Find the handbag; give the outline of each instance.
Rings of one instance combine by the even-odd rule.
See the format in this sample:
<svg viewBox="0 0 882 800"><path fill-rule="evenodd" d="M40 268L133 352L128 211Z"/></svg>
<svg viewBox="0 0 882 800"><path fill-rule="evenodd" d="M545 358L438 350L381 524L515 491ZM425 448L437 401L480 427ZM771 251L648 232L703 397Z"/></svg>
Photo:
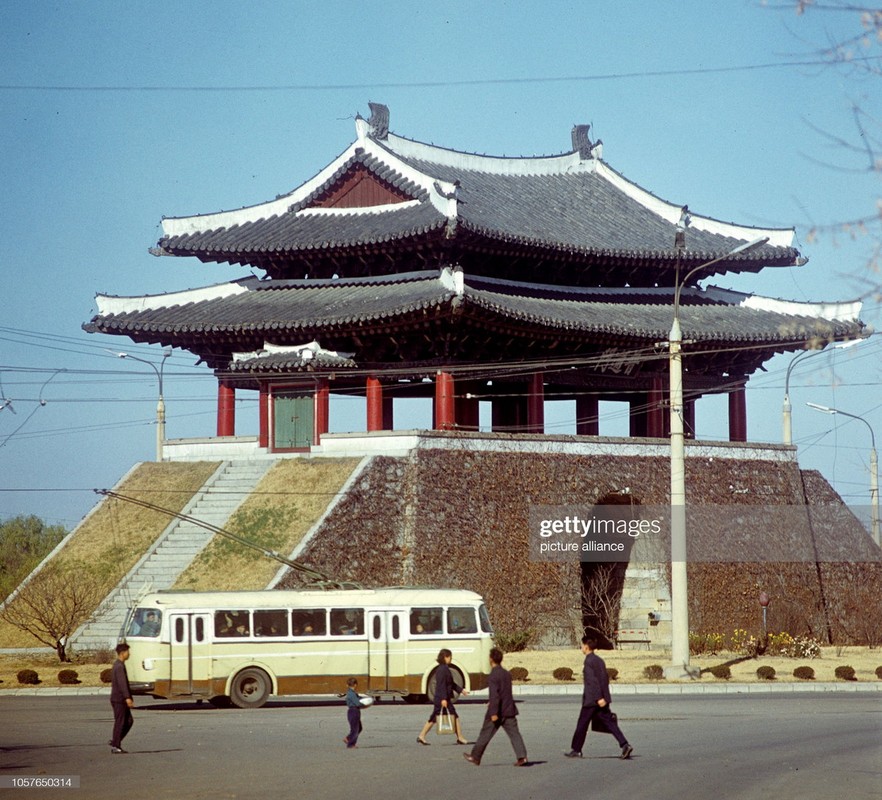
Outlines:
<svg viewBox="0 0 882 800"><path fill-rule="evenodd" d="M451 734L455 733L454 727L453 717L448 708L442 708L437 720L437 724L436 731L438 735Z"/></svg>
<svg viewBox="0 0 882 800"><path fill-rule="evenodd" d="M617 725L617 716L614 712L610 711L607 713L596 713L592 716L591 725L591 730L594 732L612 734L612 733L607 724L608 719Z"/></svg>

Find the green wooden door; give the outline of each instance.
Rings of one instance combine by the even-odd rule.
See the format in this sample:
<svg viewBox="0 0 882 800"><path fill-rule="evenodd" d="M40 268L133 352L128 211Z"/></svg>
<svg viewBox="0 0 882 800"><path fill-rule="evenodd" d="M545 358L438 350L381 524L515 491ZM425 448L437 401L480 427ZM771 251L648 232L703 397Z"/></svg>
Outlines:
<svg viewBox="0 0 882 800"><path fill-rule="evenodd" d="M274 395L274 448L279 449L301 449L311 447L313 443L314 427L314 400L311 392L288 392L278 395Z"/></svg>

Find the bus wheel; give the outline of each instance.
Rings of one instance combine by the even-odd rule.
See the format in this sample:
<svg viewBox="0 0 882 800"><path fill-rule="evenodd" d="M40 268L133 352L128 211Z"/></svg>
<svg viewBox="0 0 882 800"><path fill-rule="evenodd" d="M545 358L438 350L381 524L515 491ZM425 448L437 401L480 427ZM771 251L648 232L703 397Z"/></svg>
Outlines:
<svg viewBox="0 0 882 800"><path fill-rule="evenodd" d="M236 675L231 686L230 698L233 704L240 708L258 708L264 705L270 693L271 687L270 679L261 669L250 668L244 670Z"/></svg>
<svg viewBox="0 0 882 800"><path fill-rule="evenodd" d="M451 665L450 669L455 688L454 691L454 699L459 697L465 684L464 677L457 667ZM434 701L437 676L436 674L437 670L434 670L430 675L427 684L427 697L431 703Z"/></svg>

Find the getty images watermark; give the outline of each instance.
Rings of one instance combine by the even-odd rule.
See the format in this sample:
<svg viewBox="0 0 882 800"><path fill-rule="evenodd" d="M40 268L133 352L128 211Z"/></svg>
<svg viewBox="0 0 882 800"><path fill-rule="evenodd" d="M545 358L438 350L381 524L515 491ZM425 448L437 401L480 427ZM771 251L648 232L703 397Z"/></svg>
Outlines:
<svg viewBox="0 0 882 800"><path fill-rule="evenodd" d="M693 506L686 506L687 559L691 562L882 562L882 552L870 536L860 510L842 506ZM625 505L530 506L529 515L530 559L536 561L642 562L655 563L671 560L670 531L671 510L669 506Z"/></svg>

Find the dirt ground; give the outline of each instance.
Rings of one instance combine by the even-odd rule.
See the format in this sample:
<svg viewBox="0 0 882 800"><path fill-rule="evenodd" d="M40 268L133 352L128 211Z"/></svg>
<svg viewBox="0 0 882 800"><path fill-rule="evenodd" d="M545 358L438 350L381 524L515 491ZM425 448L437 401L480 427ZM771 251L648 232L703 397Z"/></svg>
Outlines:
<svg viewBox="0 0 882 800"><path fill-rule="evenodd" d="M722 664L730 665L732 682L757 682L757 667L768 665L775 669L777 682L794 682L793 670L799 666L810 666L814 671L816 681L835 681L835 668L844 665L854 667L857 681L878 682L875 670L882 665L882 649L859 647L824 647L820 657L813 659L794 659L783 657L764 657L748 659L738 655L725 653L715 656L692 657L691 664L703 670ZM21 688L16 676L19 670L29 667L38 673L41 687L57 687L62 685L57 678L63 668L76 670L82 687L107 686L100 681L100 672L112 666L111 660L101 664L85 663L60 664L56 657L47 654L28 657L17 655L0 655L0 690ZM576 649L548 651L526 651L507 654L503 663L507 668L524 667L529 671L526 683L560 683L551 675L557 667L568 667L573 670L575 682L581 680L582 653ZM643 676L644 667L655 664L666 666L669 656L663 651L643 650L598 651L608 666L618 670L617 683L653 683ZM701 680L716 682L722 681L705 672Z"/></svg>

